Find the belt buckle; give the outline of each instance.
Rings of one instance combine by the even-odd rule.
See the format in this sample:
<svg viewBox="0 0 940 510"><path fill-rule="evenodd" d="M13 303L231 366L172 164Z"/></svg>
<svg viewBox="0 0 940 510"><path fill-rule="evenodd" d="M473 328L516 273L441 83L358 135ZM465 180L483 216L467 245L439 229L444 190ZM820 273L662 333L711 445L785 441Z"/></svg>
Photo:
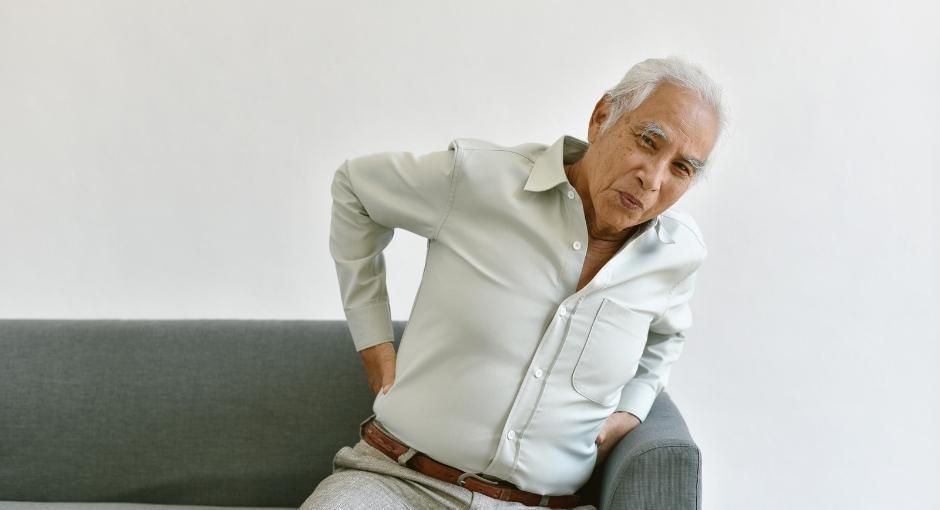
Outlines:
<svg viewBox="0 0 940 510"><path fill-rule="evenodd" d="M498 486L501 482L491 480L484 478L478 474L469 472L465 472L459 476L456 482L459 486L464 486L467 477L474 478L483 482L494 486Z"/></svg>

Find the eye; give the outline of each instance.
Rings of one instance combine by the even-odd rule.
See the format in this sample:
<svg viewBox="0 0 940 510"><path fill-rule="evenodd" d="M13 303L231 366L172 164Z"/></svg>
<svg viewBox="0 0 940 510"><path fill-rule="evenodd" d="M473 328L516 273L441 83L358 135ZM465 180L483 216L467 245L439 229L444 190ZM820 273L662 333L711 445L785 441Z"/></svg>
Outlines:
<svg viewBox="0 0 940 510"><path fill-rule="evenodd" d="M644 144L654 149L656 148L655 143L652 138L647 135L641 132L638 136L640 137Z"/></svg>
<svg viewBox="0 0 940 510"><path fill-rule="evenodd" d="M691 177L694 173L689 167L684 164L680 163L675 164L682 172L684 176Z"/></svg>

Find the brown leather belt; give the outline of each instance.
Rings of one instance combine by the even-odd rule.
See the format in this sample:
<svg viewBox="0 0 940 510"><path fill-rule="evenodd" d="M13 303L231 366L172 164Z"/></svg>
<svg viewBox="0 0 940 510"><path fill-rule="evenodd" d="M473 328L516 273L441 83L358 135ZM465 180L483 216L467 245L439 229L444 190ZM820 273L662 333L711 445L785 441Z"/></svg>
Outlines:
<svg viewBox="0 0 940 510"><path fill-rule="evenodd" d="M408 446L399 442L384 432L375 424L373 415L361 425L360 436L368 443L400 464L437 479L458 485L472 491L481 493L498 500L516 502L529 506L546 506L552 508L570 508L578 506L579 495L545 496L522 490L509 482L486 479L478 474L465 472L437 461L420 452L415 451Z"/></svg>

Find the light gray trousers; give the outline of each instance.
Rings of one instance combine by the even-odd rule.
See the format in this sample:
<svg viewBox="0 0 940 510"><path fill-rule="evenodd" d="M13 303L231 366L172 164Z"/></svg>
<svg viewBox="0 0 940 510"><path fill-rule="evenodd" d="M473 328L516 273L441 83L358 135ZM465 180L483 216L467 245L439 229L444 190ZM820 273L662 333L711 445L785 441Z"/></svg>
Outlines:
<svg viewBox="0 0 940 510"><path fill-rule="evenodd" d="M528 506L521 503L500 501L480 493L429 476L398 463L361 439L354 447L344 446L338 451L333 460L333 473L322 481L301 506L299 510L438 510L550 510L542 506ZM593 505L581 505L573 510L597 510Z"/></svg>

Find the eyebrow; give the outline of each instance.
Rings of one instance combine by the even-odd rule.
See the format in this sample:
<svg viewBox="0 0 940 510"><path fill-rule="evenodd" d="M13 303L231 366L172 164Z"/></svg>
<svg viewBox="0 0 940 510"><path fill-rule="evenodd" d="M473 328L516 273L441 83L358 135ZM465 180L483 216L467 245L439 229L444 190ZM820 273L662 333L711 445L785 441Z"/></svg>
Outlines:
<svg viewBox="0 0 940 510"><path fill-rule="evenodd" d="M660 125L654 122L647 122L641 126L642 134L651 135L661 139L664 142L668 142L669 140L665 132ZM694 168L697 170L701 169L706 166L706 162L686 154L682 154L681 158Z"/></svg>

